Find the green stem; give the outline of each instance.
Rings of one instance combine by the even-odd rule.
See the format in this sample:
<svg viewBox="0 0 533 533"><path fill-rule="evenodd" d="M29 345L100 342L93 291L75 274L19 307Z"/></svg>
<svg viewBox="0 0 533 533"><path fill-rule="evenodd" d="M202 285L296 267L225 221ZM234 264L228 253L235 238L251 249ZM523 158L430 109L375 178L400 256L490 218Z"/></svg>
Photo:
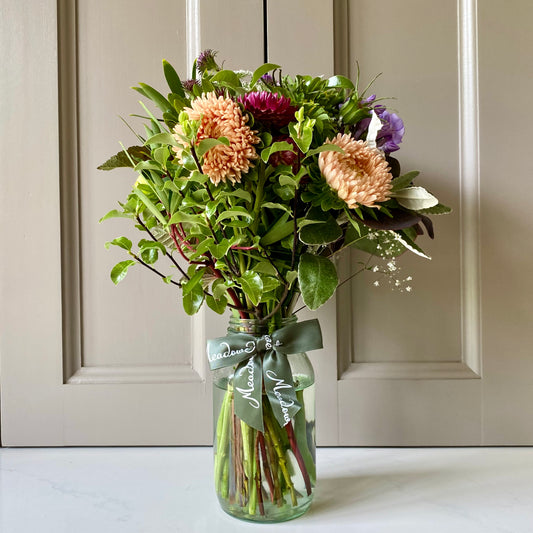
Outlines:
<svg viewBox="0 0 533 533"><path fill-rule="evenodd" d="M305 413L305 405L303 395L303 390L297 390L296 393L297 399L302 407L296 414L294 418L294 432L296 437L296 441L304 461L304 463L312 483L314 485L316 481L316 466L314 457L309 448L307 437L307 431Z"/></svg>
<svg viewBox="0 0 533 533"><path fill-rule="evenodd" d="M215 488L218 493L222 493L221 485L223 482L223 472L228 459L228 453L229 433L228 429L231 410L232 396L233 395L232 390L228 388L224 397L219 418L217 422L217 447L215 457Z"/></svg>

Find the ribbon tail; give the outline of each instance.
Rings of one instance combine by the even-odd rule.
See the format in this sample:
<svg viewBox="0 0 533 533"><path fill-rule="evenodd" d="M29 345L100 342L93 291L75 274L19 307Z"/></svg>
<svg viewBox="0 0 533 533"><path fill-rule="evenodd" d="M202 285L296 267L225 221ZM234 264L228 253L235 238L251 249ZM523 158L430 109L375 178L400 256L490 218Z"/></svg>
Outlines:
<svg viewBox="0 0 533 533"><path fill-rule="evenodd" d="M265 356L263 362L263 369L265 389L275 417L282 428L290 422L290 421L301 408L301 406L297 399L293 383L293 378L289 363L285 354L270 350Z"/></svg>
<svg viewBox="0 0 533 533"><path fill-rule="evenodd" d="M259 431L264 432L262 405L262 369L261 358L258 354L254 356L238 365L234 375L234 407L236 416L250 426Z"/></svg>

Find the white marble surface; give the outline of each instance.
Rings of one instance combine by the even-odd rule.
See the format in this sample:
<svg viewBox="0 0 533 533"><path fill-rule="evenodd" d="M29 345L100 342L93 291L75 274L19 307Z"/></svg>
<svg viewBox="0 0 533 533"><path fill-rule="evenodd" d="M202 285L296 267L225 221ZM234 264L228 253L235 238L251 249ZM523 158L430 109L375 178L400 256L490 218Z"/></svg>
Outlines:
<svg viewBox="0 0 533 533"><path fill-rule="evenodd" d="M294 521L276 525L255 525L237 521L220 512L211 484L211 448L68 448L64 449L0 449L0 532L6 533L148 533L272 531L324 532L327 527L340 527L342 532L432 533L533 533L533 448L384 449L344 448L323 448L318 450L318 486L314 503L308 514Z"/></svg>

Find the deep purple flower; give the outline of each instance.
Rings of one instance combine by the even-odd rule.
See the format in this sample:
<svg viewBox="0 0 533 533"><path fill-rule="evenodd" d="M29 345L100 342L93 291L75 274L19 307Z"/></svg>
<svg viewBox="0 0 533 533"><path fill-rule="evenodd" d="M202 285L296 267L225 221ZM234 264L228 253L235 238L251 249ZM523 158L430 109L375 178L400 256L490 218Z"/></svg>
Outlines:
<svg viewBox="0 0 533 533"><path fill-rule="evenodd" d="M294 115L297 110L291 103L290 99L282 95L265 91L258 91L249 93L239 97L238 101L243 104L244 108L253 116L255 121L267 126L274 126L280 128L294 120Z"/></svg>

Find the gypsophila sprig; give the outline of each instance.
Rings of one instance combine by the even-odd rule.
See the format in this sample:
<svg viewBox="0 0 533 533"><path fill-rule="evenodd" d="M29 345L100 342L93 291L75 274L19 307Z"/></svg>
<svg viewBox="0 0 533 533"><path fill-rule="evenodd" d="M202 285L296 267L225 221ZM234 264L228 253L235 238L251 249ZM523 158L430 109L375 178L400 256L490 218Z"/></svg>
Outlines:
<svg viewBox="0 0 533 533"><path fill-rule="evenodd" d="M122 281L131 267L141 264L181 292L185 312L195 314L204 303L219 314L229 308L237 316L278 324L293 313L299 297L311 309L317 309L333 295L339 283L332 257L352 246L382 260L379 266L372 266L368 260L361 269L391 277L390 285L411 291L410 277L398 277L397 257L406 251L427 257L419 245L419 236L425 232L433 239L433 226L429 216L451 211L415 182L418 172L400 173L399 162L389 154L398 150L405 131L403 121L375 96L359 92L358 83L343 77L284 76L279 65L263 65L254 72L224 70L216 60L216 52L208 49L197 59L191 77L182 82L170 64L164 60L164 72L170 91L166 97L145 83L134 88L160 110L154 115L145 107L148 119L136 145L121 151L98 168L106 170L126 165L138 174L127 199L103 218L120 217L130 218L143 235L136 246L122 236L107 244L121 247L130 257L113 268L111 276L114 283Z"/></svg>

